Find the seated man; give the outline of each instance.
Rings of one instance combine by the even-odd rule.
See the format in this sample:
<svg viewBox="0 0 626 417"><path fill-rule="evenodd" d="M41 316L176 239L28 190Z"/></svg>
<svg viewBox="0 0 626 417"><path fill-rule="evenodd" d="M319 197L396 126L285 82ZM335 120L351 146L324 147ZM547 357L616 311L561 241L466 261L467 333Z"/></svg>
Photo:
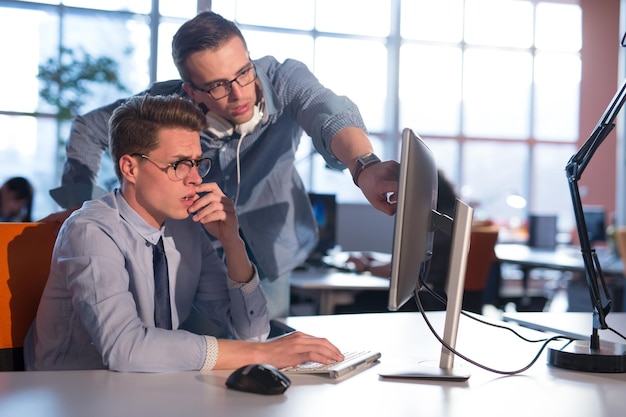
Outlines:
<svg viewBox="0 0 626 417"><path fill-rule="evenodd" d="M245 245L238 233L238 223L232 200L226 197L215 183L203 183L202 179L210 170L212 160L202 157L199 134L206 126L205 116L191 101L175 96L145 96L133 98L115 111L110 120L110 147L121 187L97 200L87 202L63 224L55 246L49 278L43 293L35 321L25 341L26 370L105 369L142 372L223 369L231 369L251 363L268 363L280 368L311 360L323 363L342 360L341 352L328 341L297 332L270 342L264 341L269 331L267 307L256 269L247 257ZM181 330L179 326L189 315L192 308L228 329L233 339L218 339ZM217 255L207 233L222 241L225 264ZM157 263L161 241L166 258ZM157 281L159 270L168 271Z"/></svg>

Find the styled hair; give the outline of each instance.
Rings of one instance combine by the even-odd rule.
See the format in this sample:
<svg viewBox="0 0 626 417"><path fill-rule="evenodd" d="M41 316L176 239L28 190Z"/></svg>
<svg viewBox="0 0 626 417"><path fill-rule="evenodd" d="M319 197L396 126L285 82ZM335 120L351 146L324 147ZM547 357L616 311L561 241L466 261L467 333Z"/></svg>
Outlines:
<svg viewBox="0 0 626 417"><path fill-rule="evenodd" d="M34 195L34 189L31 183L25 177L13 177L4 182L4 187L5 187L14 194L16 199L24 201L26 210L20 221L27 222L32 222L32 210Z"/></svg>
<svg viewBox="0 0 626 417"><path fill-rule="evenodd" d="M193 53L205 50L214 50L219 48L234 37L239 37L247 48L245 40L241 32L235 23L222 17L222 16L213 12L208 11L200 13L192 19L186 22L181 26L173 37L172 46L172 57L182 80L186 82L190 82L190 77L186 67L186 60Z"/></svg>
<svg viewBox="0 0 626 417"><path fill-rule="evenodd" d="M122 176L119 166L120 158L126 154L139 153L146 154L158 147L158 133L161 128L179 128L191 131L199 132L207 128L206 118L201 110L190 100L177 95L161 96L157 95L151 96L146 94L142 96L133 96L122 105L115 109L109 121L109 143L112 160L114 161L116 174L119 180L122 181Z"/></svg>

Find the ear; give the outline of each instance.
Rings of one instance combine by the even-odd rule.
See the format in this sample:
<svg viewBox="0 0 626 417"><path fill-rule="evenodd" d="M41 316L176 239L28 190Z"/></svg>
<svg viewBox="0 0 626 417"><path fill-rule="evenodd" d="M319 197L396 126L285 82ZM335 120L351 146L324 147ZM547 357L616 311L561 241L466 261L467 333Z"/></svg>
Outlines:
<svg viewBox="0 0 626 417"><path fill-rule="evenodd" d="M121 156L119 161L119 165L123 180L131 183L135 183L137 174L138 162L137 158L133 157L128 154Z"/></svg>

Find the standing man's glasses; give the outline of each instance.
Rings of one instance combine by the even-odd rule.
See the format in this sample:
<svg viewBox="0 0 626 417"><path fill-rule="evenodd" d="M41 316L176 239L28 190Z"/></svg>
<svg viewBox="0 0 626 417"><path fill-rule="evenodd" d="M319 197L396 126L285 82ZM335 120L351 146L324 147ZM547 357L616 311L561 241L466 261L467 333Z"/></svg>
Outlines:
<svg viewBox="0 0 626 417"><path fill-rule="evenodd" d="M209 94L213 99L218 100L228 96L232 90L232 83L236 82L239 86L244 87L255 81L257 77L256 70L254 64L250 62L250 65L242 70L235 78L229 81L227 80L217 81L205 89L197 87L190 81L188 82L191 87L196 90Z"/></svg>
<svg viewBox="0 0 626 417"><path fill-rule="evenodd" d="M209 158L204 158L196 160L186 159L182 159L172 163L157 160L146 155L138 153L132 153L131 156L139 157L148 160L154 164L159 168L166 171L166 173L172 181L183 180L189 176L194 166L198 168L198 173L201 177L205 177L210 171L212 164L212 160ZM166 165L165 168L158 166L157 163ZM173 175L169 174L173 171Z"/></svg>

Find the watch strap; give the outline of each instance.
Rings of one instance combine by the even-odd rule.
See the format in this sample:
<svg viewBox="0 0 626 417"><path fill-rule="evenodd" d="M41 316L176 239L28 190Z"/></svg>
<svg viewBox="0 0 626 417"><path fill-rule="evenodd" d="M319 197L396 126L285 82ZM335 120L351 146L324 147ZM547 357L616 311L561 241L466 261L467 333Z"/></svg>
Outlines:
<svg viewBox="0 0 626 417"><path fill-rule="evenodd" d="M355 184L358 188L358 179L362 171L369 166L381 162L379 157L372 153L368 153L361 156L356 159L356 163L354 169L352 173L353 180Z"/></svg>

